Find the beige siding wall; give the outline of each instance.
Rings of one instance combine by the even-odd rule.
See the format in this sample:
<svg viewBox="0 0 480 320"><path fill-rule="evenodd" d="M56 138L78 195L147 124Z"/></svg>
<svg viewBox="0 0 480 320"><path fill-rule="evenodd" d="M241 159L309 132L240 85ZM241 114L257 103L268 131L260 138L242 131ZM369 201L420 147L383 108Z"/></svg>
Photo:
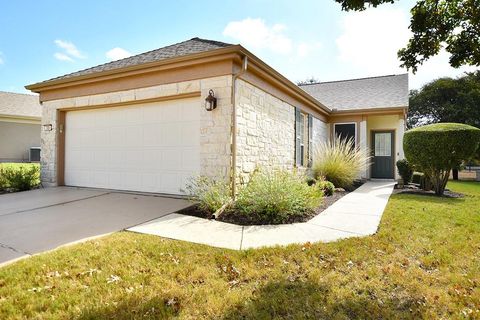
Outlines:
<svg viewBox="0 0 480 320"><path fill-rule="evenodd" d="M59 111L66 110L73 110L77 108L93 108L105 106L113 106L120 103L140 102L163 97L174 98L179 95L200 93L198 108L201 108L201 117L200 134L201 150L200 161L202 174L220 176L228 178L230 165L230 135L232 106L231 101L231 76L221 76L205 79L195 80L144 88L73 98L49 101L43 103L43 109L42 124L53 124L53 131L42 131L42 148L41 171L42 181L47 185L58 185L57 171L59 150L60 126ZM218 100L217 109L211 112L207 112L204 107L204 100L210 89L213 89Z"/></svg>
<svg viewBox="0 0 480 320"><path fill-rule="evenodd" d="M0 121L0 162L8 162L6 161L20 162L29 160L29 147L40 147L40 124L32 124Z"/></svg>

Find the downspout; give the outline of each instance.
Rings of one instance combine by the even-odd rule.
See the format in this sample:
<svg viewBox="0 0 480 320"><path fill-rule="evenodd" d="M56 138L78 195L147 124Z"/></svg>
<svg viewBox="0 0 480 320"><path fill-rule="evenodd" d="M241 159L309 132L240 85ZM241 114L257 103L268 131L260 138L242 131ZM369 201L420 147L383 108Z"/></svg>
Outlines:
<svg viewBox="0 0 480 320"><path fill-rule="evenodd" d="M237 145L236 143L237 139L237 129L236 106L236 80L247 71L248 62L248 58L245 54L242 60L242 67L240 71L233 75L232 80L232 86L231 97L232 107L231 142L231 185L232 199L235 200L236 196L236 181Z"/></svg>

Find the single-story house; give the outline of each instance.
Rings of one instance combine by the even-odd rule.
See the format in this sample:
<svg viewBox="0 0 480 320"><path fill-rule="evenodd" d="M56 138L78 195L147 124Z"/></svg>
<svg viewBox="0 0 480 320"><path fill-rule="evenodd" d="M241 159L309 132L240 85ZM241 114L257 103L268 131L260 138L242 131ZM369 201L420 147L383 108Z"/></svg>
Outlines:
<svg viewBox="0 0 480 320"><path fill-rule="evenodd" d="M40 149L40 131L42 109L37 95L13 93L0 91L0 162L21 162L38 161Z"/></svg>
<svg viewBox="0 0 480 320"><path fill-rule="evenodd" d="M400 75L297 86L242 46L204 39L194 38L183 42L30 85L25 87L39 94L43 112L42 149L41 170L42 180L45 185L66 185L173 194L183 194L186 182L193 176L200 174L214 176L236 181L252 172L258 166L289 168L308 166L313 155L312 151L319 142L328 140L335 134L352 136L361 148L373 149L375 161L371 168L362 174L363 178L396 178L394 161L403 157L402 144L408 100L408 75Z"/></svg>

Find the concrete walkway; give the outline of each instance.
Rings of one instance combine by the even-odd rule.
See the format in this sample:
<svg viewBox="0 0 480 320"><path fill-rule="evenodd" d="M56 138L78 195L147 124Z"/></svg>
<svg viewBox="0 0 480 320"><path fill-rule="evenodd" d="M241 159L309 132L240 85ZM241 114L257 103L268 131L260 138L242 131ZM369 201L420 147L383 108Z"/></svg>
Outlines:
<svg viewBox="0 0 480 320"><path fill-rule="evenodd" d="M156 235L163 237L224 248L239 250L259 247L311 242L329 242L351 237L367 236L376 233L384 210L393 189L394 182L376 181L369 181L353 192L341 198L323 212L307 222L284 225L240 226L232 224L173 213L147 223L127 229L134 232Z"/></svg>

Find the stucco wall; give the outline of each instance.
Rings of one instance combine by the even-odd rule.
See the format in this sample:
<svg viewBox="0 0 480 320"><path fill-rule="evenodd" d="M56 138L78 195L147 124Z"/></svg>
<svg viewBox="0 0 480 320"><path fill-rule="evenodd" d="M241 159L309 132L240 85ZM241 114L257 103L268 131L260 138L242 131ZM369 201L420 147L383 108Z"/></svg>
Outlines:
<svg viewBox="0 0 480 320"><path fill-rule="evenodd" d="M294 107L286 103L258 88L238 78L236 86L237 86L236 94L237 112L237 172L241 177L246 178L258 166L273 166L279 168L293 168L294 164L294 148L295 150L294 128L295 116Z"/></svg>
<svg viewBox="0 0 480 320"><path fill-rule="evenodd" d="M29 147L40 147L40 124L32 124L0 121L0 162L5 162L9 161L20 162L29 160Z"/></svg>
<svg viewBox="0 0 480 320"><path fill-rule="evenodd" d="M193 93L200 93L199 103L198 107L202 110L200 116L200 136L201 152L200 156L201 174L220 176L228 178L230 165L230 138L232 105L231 104L231 76L221 76L211 78L161 85L152 87L64 99L43 102L42 124L53 124L53 131L42 131L41 140L42 151L41 168L42 182L46 185L57 185L58 181L57 170L57 157L59 149L59 139L61 134L59 128L59 110L66 109L71 110L77 108L91 108L114 105L120 103L136 102L165 97L174 97L178 95ZM210 89L214 89L217 100L217 109L211 112L205 110L203 102Z"/></svg>

